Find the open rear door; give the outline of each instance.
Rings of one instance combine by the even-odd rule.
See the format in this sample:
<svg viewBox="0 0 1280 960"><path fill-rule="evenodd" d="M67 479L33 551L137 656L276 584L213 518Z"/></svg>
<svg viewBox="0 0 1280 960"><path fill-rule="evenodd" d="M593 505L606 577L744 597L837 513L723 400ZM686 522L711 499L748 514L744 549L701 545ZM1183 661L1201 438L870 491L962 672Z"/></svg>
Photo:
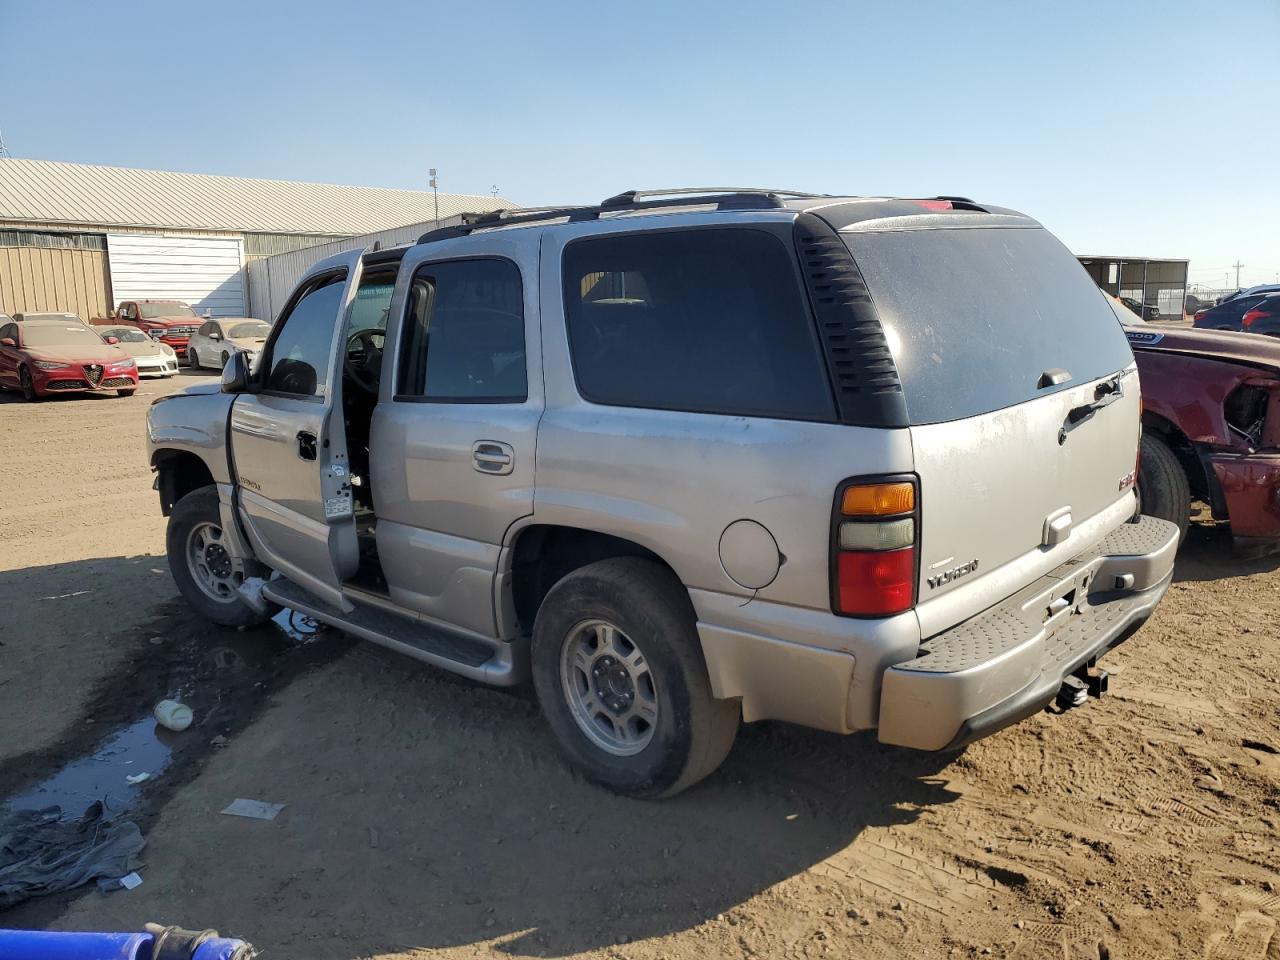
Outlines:
<svg viewBox="0 0 1280 960"><path fill-rule="evenodd" d="M352 507L349 463L342 410L344 331L360 280L362 249L324 260L309 271L287 303L263 348L254 391L235 398L230 417L230 441L241 518L258 557L288 578L339 609L349 609L340 586L358 567L358 546Z"/></svg>

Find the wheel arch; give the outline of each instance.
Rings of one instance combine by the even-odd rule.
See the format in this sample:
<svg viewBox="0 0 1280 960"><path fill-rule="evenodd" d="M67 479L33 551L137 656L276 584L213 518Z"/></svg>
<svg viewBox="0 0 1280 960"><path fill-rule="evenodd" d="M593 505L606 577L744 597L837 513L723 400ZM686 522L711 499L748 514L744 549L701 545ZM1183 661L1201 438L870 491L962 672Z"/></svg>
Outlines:
<svg viewBox="0 0 1280 960"><path fill-rule="evenodd" d="M648 547L629 539L590 529L554 524L531 524L518 530L508 549L509 564L502 580L504 596L500 598L500 608L511 612L513 632L519 635L531 635L534 618L548 592L561 579L573 571L596 561L617 557L637 557L651 560L665 569L683 586L683 581L669 562Z"/></svg>
<svg viewBox="0 0 1280 960"><path fill-rule="evenodd" d="M202 487L215 485L215 478L207 463L198 454L185 450L163 448L155 451L152 456L152 466L157 472L157 488L160 497L163 516L170 516L174 505L186 495Z"/></svg>
<svg viewBox="0 0 1280 960"><path fill-rule="evenodd" d="M1215 519L1227 519L1226 503L1215 474L1207 465L1202 457L1200 448L1172 421L1158 413L1148 410L1143 413L1142 424L1144 432L1162 440L1175 456L1187 477L1193 497L1210 504Z"/></svg>

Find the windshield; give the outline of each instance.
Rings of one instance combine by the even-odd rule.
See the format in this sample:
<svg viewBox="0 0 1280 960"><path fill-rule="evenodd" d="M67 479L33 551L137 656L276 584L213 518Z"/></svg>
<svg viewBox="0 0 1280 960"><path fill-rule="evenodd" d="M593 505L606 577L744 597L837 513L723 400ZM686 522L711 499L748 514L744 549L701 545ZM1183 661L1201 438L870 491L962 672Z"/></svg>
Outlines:
<svg viewBox="0 0 1280 960"><path fill-rule="evenodd" d="M1102 292L1072 254L1043 228L972 227L968 228L851 232L843 235L859 266L877 308L900 375L911 424L948 422L997 410L1086 383L1126 368L1134 361L1125 336ZM1037 386L1045 372L1055 369L1066 370L1070 377L1057 386Z"/></svg>
<svg viewBox="0 0 1280 960"><path fill-rule="evenodd" d="M248 338L265 338L270 330L270 326L264 322L254 322L240 323L230 328L227 334L231 339Z"/></svg>
<svg viewBox="0 0 1280 960"><path fill-rule="evenodd" d="M189 306L175 301L159 301L148 303L138 303L141 317L147 319L170 317L196 317L197 315Z"/></svg>
<svg viewBox="0 0 1280 960"><path fill-rule="evenodd" d="M41 324L24 326L23 337L24 346L98 345L105 345L102 339L94 330L82 325Z"/></svg>
<svg viewBox="0 0 1280 960"><path fill-rule="evenodd" d="M105 330L99 331L103 337L111 336L115 337L122 342L150 342L150 338L135 328L112 328Z"/></svg>

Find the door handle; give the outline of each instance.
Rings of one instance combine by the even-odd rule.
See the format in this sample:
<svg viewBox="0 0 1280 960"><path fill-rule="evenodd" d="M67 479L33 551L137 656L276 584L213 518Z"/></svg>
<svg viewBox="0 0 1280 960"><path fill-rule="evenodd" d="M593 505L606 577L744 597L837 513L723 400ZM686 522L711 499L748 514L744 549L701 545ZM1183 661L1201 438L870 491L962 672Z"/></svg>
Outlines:
<svg viewBox="0 0 1280 960"><path fill-rule="evenodd" d="M494 441L482 440L475 443L472 448L473 468L478 472L495 475L507 475L512 472L514 465L514 452L512 447L505 443Z"/></svg>
<svg viewBox="0 0 1280 960"><path fill-rule="evenodd" d="M297 444L297 454L300 459L306 461L317 461L317 438L315 434L307 431L299 431L296 436Z"/></svg>

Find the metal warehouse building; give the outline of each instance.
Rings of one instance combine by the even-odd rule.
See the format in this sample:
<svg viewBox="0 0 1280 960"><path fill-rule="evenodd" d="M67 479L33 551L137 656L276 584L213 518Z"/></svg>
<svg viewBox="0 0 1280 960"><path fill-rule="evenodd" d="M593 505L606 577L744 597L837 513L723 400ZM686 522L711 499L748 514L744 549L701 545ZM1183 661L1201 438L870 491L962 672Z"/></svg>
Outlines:
<svg viewBox="0 0 1280 960"><path fill-rule="evenodd" d="M122 300L175 298L216 316L247 315L254 303L271 303L269 291L252 291L248 265L261 258L356 236L451 218L463 212L514 206L503 198L166 172L0 157L0 314L27 311L67 311L87 319L103 315Z"/></svg>
<svg viewBox="0 0 1280 960"><path fill-rule="evenodd" d="M1127 297L1158 309L1162 320L1179 319L1184 316L1184 303L1186 295L1189 262L1185 260L1132 257L1082 255L1078 258L1089 274L1102 289L1114 296Z"/></svg>

